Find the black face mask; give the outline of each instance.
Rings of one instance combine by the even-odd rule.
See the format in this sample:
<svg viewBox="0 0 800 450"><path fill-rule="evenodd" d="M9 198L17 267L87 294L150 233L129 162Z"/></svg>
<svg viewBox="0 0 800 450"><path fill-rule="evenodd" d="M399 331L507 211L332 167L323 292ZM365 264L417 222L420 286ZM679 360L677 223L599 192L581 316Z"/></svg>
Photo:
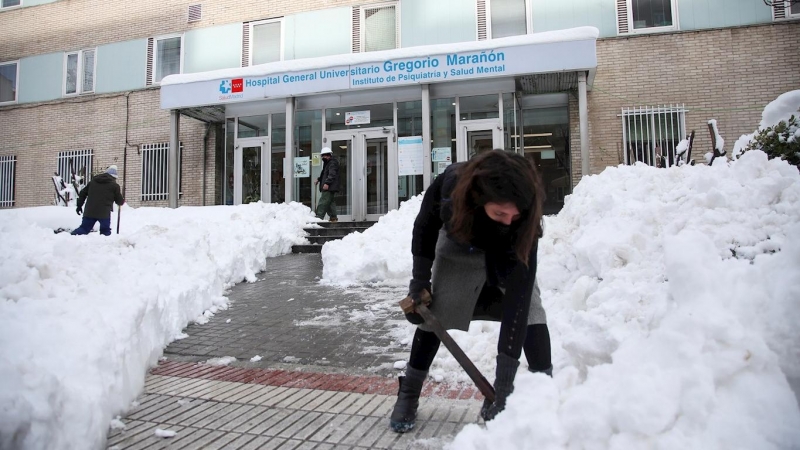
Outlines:
<svg viewBox="0 0 800 450"><path fill-rule="evenodd" d="M490 218L486 213L484 207L478 207L475 211L473 218L472 239L472 244L486 251L497 251L504 252L510 250L514 242L519 221L512 222L512 224L508 225L498 222Z"/></svg>

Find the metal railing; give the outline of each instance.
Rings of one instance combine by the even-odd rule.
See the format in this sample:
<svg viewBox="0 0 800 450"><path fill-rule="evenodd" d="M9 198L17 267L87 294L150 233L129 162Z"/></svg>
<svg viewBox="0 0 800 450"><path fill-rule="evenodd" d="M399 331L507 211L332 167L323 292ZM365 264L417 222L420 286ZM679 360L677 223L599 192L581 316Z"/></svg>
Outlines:
<svg viewBox="0 0 800 450"><path fill-rule="evenodd" d="M632 164L639 162L658 167L669 167L676 164L676 148L678 144L686 135L685 115L687 111L684 104L678 105L667 105L651 107L643 107L623 108L621 113L623 130L623 151L625 164Z"/></svg>
<svg viewBox="0 0 800 450"><path fill-rule="evenodd" d="M0 156L0 208L13 207L15 202L15 176L16 156Z"/></svg>
<svg viewBox="0 0 800 450"><path fill-rule="evenodd" d="M83 184L87 184L92 178L93 166L93 149L86 149L84 150L79 150L59 152L58 159L57 174L67 183L71 183L73 174L83 177Z"/></svg>
<svg viewBox="0 0 800 450"><path fill-rule="evenodd" d="M141 200L146 201L167 200L169 191L169 142L152 144L145 144L141 146L142 162L142 175ZM182 168L182 152L183 148L182 143L179 150L179 160ZM181 186L181 174L182 170L179 170L179 186Z"/></svg>

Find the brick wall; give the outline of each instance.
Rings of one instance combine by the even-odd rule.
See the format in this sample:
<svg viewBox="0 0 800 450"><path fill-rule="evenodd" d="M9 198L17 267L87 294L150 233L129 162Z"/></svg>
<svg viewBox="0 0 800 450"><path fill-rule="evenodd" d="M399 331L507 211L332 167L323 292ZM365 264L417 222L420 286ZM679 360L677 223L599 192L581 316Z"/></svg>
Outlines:
<svg viewBox="0 0 800 450"><path fill-rule="evenodd" d="M133 206L166 206L167 200L141 202L141 156L137 150L137 145L169 142L169 112L159 108L159 89L148 89L130 93L129 102L127 161L125 157L126 139L126 98L124 94L85 97L40 104L22 105L0 109L0 155L17 155L16 207L51 205L55 190L50 177L56 169L59 151L93 149L93 166L96 171L113 164L118 165L120 186L125 182L126 200ZM206 128L202 122L181 116L181 140L184 146L183 165L183 194L180 205L201 205L203 186L203 146L201 141ZM212 130L208 138L208 151L206 155L206 204L214 204L216 186L215 137Z"/></svg>
<svg viewBox="0 0 800 450"><path fill-rule="evenodd" d="M351 0L160 0L115 1L101 0L68 0L0 12L0 61L12 60L27 56L80 49L110 43L150 37L224 24L279 17L305 11L353 5L363 3ZM202 20L188 24L188 6L192 4L202 4Z"/></svg>
<svg viewBox="0 0 800 450"><path fill-rule="evenodd" d="M800 21L759 26L605 39L597 41L598 68L592 91L588 95L590 131L591 173L597 173L619 161L618 150L622 142L621 108L676 103L684 103L689 111L686 115L687 132L696 131L692 154L695 160L702 160L702 155L712 149L707 123L709 119L716 119L728 153L740 135L752 133L758 126L764 106L784 92L800 88ZM578 142L577 99L570 102L573 143L572 148L574 167L580 170L580 147Z"/></svg>

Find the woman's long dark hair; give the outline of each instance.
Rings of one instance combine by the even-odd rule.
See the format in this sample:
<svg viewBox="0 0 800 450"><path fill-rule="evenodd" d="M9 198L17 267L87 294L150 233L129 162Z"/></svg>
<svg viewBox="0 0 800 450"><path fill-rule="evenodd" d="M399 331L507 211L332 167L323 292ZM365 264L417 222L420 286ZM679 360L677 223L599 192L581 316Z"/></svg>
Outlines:
<svg viewBox="0 0 800 450"><path fill-rule="evenodd" d="M464 242L469 242L475 237L473 233L474 215L478 208L483 208L486 203L513 203L520 212L520 217L514 224L516 234L513 247L517 259L528 265L529 255L542 234L542 208L544 193L539 173L532 161L520 155L502 150L491 150L476 156L459 169L457 182L451 195L453 215L450 221L450 232L455 239Z"/></svg>

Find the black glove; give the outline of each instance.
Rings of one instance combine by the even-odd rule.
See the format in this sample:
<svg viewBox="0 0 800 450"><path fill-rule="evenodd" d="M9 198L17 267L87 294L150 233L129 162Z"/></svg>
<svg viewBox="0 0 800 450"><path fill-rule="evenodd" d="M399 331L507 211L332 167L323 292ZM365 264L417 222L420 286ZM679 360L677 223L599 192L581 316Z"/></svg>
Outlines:
<svg viewBox="0 0 800 450"><path fill-rule="evenodd" d="M81 206L77 206L76 211L78 215L82 215L83 211Z"/></svg>
<svg viewBox="0 0 800 450"><path fill-rule="evenodd" d="M505 409L507 397L514 391L514 381L519 364L519 360L502 353L497 355L496 377L494 385L496 401L492 403L485 399L479 415L487 422L493 419L501 412Z"/></svg>
<svg viewBox="0 0 800 450"><path fill-rule="evenodd" d="M430 294L431 290L431 282L423 280L411 279L409 286L409 295L414 301L415 305L421 304L422 300L421 296L423 291L427 290ZM412 324L417 325L424 323L424 319L417 312L405 314L406 319Z"/></svg>

